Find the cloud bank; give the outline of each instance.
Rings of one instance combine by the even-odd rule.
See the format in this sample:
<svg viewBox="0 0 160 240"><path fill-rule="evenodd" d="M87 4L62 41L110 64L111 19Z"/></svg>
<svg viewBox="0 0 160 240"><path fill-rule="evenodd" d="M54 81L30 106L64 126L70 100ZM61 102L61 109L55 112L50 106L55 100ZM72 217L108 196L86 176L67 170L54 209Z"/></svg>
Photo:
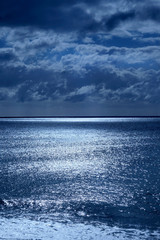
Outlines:
<svg viewBox="0 0 160 240"><path fill-rule="evenodd" d="M85 0L80 2L71 0L67 1L28 1L24 0L20 1L8 0L0 2L0 93L1 115L10 114L10 108L14 107L15 115L23 115L24 111L19 110L24 106L26 115L30 114L27 104L38 107L40 115L43 115L44 105L49 106L48 115L57 115L56 112L61 107L60 115L76 115L78 107L80 116L84 114L83 107L86 106L86 113L91 106L101 109L98 114L103 115L112 114L112 108L115 115L116 112L121 115L128 113L131 115L137 115L136 106L142 106L141 110L145 109L142 114L146 115L160 114L157 110L160 104L159 96L160 92L160 50L159 46L160 34L159 24L160 20L160 2L155 0L145 1L141 2L137 1L118 0L114 1L93 1ZM91 114L96 115L98 111L92 109ZM4 110L4 106L8 106L8 110ZM66 113L66 107L71 110ZM54 110L50 107L54 104ZM107 113L107 108L110 109Z"/></svg>

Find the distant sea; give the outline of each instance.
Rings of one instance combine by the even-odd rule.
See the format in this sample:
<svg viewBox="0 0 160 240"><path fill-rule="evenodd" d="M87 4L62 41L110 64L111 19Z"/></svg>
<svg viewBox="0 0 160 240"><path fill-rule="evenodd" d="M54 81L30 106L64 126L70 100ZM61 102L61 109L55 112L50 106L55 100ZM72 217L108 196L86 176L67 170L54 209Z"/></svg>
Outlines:
<svg viewBox="0 0 160 240"><path fill-rule="evenodd" d="M5 118L0 120L0 220L0 239L25 239L59 240L90 239L100 240L125 239L160 239L160 180L159 176L160 170L160 118L44 118L19 118L9 119Z"/></svg>

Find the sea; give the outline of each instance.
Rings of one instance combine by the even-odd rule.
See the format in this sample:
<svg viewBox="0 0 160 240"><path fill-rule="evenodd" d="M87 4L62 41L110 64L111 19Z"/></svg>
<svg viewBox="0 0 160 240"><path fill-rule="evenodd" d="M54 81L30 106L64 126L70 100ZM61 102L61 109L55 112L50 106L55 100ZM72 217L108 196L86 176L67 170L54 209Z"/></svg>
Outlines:
<svg viewBox="0 0 160 240"><path fill-rule="evenodd" d="M132 239L137 240L146 239L150 240L160 239L160 180L159 176L160 170L160 118L0 118L0 239L25 240L91 240L115 240Z"/></svg>

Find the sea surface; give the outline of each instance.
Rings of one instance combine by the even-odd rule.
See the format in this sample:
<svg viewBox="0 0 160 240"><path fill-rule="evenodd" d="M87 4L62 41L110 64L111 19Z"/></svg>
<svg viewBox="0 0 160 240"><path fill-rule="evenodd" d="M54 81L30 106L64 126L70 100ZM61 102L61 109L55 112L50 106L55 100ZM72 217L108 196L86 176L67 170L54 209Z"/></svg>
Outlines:
<svg viewBox="0 0 160 240"><path fill-rule="evenodd" d="M59 240L90 239L101 240L124 239L160 239L160 180L159 176L160 170L160 118L51 118L9 119L0 119L0 239L26 239Z"/></svg>

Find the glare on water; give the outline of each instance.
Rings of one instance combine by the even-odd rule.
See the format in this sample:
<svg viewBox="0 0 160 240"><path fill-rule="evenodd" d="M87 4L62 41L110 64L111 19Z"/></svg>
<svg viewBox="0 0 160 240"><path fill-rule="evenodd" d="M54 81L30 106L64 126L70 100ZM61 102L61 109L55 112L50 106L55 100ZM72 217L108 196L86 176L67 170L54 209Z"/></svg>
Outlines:
<svg viewBox="0 0 160 240"><path fill-rule="evenodd" d="M9 216L18 219L23 217L24 219L45 219L45 221L53 221L54 223L64 221L79 224L88 223L91 227L96 223L104 224L105 228L117 226L124 229L131 227L139 229L144 228L157 230L159 225L160 213L159 201L160 197L159 191L160 187L160 182L158 176L160 168L160 121L156 119L75 119L69 118L67 119L15 119L1 120L0 124L1 168L1 197L5 202L4 206L0 206L0 212L1 216L5 217Z"/></svg>

